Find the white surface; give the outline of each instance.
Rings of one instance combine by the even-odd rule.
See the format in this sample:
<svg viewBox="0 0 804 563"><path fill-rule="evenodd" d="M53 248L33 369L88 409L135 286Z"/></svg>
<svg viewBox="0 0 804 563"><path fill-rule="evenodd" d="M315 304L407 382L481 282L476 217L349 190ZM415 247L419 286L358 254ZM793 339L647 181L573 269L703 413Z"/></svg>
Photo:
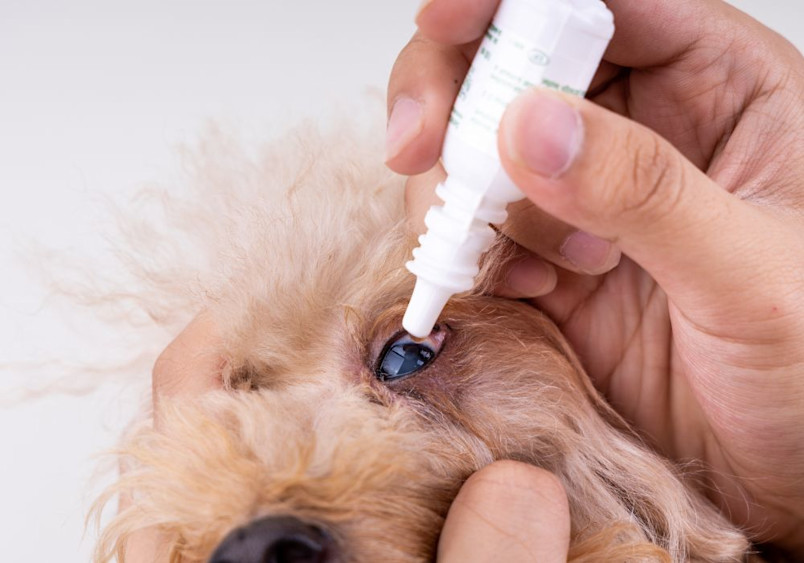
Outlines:
<svg viewBox="0 0 804 563"><path fill-rule="evenodd" d="M0 1L0 260L0 364L9 360L33 362L42 358L94 358L98 331L77 319L68 324L14 255L21 252L29 236L55 248L97 254L102 251L103 228L98 193L125 194L149 180L170 178L176 167L175 147L183 141L192 142L210 117L231 123L250 136L319 112L334 101L361 97L368 85L383 90L395 56L412 32L416 0L276 1L84 0L62 1ZM95 488L88 486L97 463L91 456L111 446L135 407L137 393L122 394L116 385L82 398L56 396L0 411L0 552L4 561L33 562L51 561L88 562L93 542L91 535L82 541L83 520ZM3 372L0 393L21 378Z"/></svg>
<svg viewBox="0 0 804 563"><path fill-rule="evenodd" d="M102 230L97 193L125 193L148 180L169 178L175 162L173 148L182 141L192 141L210 117L229 121L255 136L278 120L286 123L302 115L316 114L332 100L358 97L367 85L383 88L395 56L410 34L417 0L260 0L182 0L70 1L4 0L0 5L0 260L0 364L11 360L29 362L45 357L79 359L102 344L88 340L82 321L66 322L16 258L28 237L52 247L97 254ZM87 485L96 463L90 456L112 445L135 401L112 385L104 391L80 398L58 396L0 409L0 552L4 561L31 562L48 561L81 562L89 560L91 536L82 542L83 518L92 495ZM804 47L804 5L798 0L734 1ZM21 378L3 373L0 392Z"/></svg>

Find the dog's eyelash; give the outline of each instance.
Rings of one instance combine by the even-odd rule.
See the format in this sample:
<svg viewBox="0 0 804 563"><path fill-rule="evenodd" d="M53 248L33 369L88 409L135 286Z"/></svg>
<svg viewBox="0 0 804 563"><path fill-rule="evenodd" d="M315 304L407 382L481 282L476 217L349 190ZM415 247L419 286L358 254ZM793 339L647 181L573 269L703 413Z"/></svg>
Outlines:
<svg viewBox="0 0 804 563"><path fill-rule="evenodd" d="M386 344L379 356L375 372L378 379L385 382L398 380L414 374L424 369L436 359L443 345L444 335L439 326L436 326L430 336L422 341L416 340L405 332L395 334Z"/></svg>

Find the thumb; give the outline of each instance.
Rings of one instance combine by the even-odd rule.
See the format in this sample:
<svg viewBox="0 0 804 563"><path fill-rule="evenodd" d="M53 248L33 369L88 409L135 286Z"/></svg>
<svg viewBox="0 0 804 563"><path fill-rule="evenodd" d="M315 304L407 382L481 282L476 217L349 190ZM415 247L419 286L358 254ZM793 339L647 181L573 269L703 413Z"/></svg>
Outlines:
<svg viewBox="0 0 804 563"><path fill-rule="evenodd" d="M717 288L721 295L727 295L729 287L738 293L741 289L740 273L755 274L744 270L748 267L746 244L759 234L768 235L773 226L763 233L763 223L773 223L753 207L724 190L688 161L668 142L649 129L583 99L537 89L524 93L510 105L501 123L499 141L501 158L508 175L538 207L557 218L615 244L650 273L681 308L712 306L712 289ZM761 247L754 238L752 249Z"/></svg>
<svg viewBox="0 0 804 563"><path fill-rule="evenodd" d="M567 498L562 485L556 476L545 470L521 462L500 461L487 466L471 476L461 489L450 508L439 542L437 561L441 563L476 563L506 561L513 563L529 561L550 562L566 562L570 536L570 519Z"/></svg>

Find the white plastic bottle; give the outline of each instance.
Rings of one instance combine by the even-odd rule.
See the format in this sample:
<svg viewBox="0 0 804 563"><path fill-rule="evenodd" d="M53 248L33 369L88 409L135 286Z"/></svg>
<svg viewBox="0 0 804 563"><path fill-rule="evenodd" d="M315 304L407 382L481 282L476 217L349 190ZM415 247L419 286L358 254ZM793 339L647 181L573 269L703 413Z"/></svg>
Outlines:
<svg viewBox="0 0 804 563"><path fill-rule="evenodd" d="M492 244L495 234L489 224L504 223L507 205L524 197L501 168L497 147L497 131L505 108L523 90L535 86L550 88L581 96L585 95L614 31L613 16L601 0L503 0L479 48L453 107L442 151L442 161L448 176L435 192L444 202L444 206L433 206L424 217L428 232L419 238L420 243L407 267L418 279L403 320L404 329L414 337L423 338L429 334L450 296L473 288L481 256Z"/></svg>

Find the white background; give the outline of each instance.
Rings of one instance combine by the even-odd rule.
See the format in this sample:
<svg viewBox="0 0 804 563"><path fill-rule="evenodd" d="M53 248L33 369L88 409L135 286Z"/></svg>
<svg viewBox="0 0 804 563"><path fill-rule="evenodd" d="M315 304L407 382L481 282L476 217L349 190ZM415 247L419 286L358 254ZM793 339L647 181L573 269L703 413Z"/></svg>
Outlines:
<svg viewBox="0 0 804 563"><path fill-rule="evenodd" d="M369 86L384 88L393 60L413 30L416 0L206 0L72 1L0 0L0 378L0 559L17 562L88 561L93 535L82 540L83 518L96 486L90 486L96 453L111 446L136 405L137 393L118 384L82 397L51 396L10 406L11 388L27 382L20 364L30 366L45 358L87 359L103 340L80 320L66 318L23 263L32 238L58 250L97 253L104 230L98 193L125 194L147 181L168 178L175 167L175 146L194 140L209 118L227 121L253 137L331 106L333 101L356 99ZM804 4L799 0L741 0L733 2L804 48Z"/></svg>

